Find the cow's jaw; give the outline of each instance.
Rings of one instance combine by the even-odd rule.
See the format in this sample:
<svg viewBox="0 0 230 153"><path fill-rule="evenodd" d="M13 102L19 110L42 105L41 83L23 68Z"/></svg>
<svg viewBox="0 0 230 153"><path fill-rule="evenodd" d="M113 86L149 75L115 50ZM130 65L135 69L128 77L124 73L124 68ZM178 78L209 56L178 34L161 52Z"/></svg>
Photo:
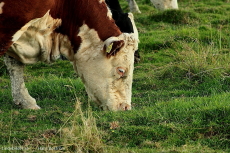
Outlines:
<svg viewBox="0 0 230 153"><path fill-rule="evenodd" d="M78 36L81 36L82 43L78 51L75 55L74 63L74 67L78 74L81 78L85 86L87 92L90 99L95 102L105 110L111 110L115 111L120 110L131 110L131 93L133 72L134 52L137 46L137 41L133 40L131 34L122 34L118 37L113 38L125 40L125 46L114 56L107 58L103 50L104 42L100 40L95 30L89 29L87 25L83 25L80 29Z"/></svg>

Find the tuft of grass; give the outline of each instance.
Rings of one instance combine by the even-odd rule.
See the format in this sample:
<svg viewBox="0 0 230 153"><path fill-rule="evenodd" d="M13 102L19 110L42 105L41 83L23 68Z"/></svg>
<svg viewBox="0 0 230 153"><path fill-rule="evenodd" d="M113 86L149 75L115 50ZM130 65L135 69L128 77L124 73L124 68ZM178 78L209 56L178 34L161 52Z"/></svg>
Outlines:
<svg viewBox="0 0 230 153"><path fill-rule="evenodd" d="M196 13L189 11L181 10L177 10L173 9L171 10L165 10L167 11L160 12L156 14L155 13L150 16L149 15L149 20L154 20L156 22L165 22L173 24L193 24L200 21L199 20L199 19Z"/></svg>
<svg viewBox="0 0 230 153"><path fill-rule="evenodd" d="M103 144L101 134L96 125L96 120L90 107L88 107L88 110L84 113L81 108L80 104L79 100L76 104L75 110L73 114L73 118L71 120L71 127L67 127L63 128L60 129L60 138L65 149L71 152L93 152L98 153L105 152L105 145Z"/></svg>
<svg viewBox="0 0 230 153"><path fill-rule="evenodd" d="M180 79L186 78L190 80L202 82L203 78L221 78L224 76L228 76L229 74L230 68L230 64L229 66L230 60L229 55L222 55L221 53L217 53L213 52L209 47L209 49L200 47L200 51L195 51L187 46L187 50L179 51L174 55L173 54L175 61L168 64L164 66L156 68L158 69L155 73L157 77L162 79L169 78L182 78Z"/></svg>
<svg viewBox="0 0 230 153"><path fill-rule="evenodd" d="M198 7L200 8L195 8L194 11L200 13L207 13L220 14L224 14L225 13L225 9L224 9L220 7L211 8L205 7Z"/></svg>

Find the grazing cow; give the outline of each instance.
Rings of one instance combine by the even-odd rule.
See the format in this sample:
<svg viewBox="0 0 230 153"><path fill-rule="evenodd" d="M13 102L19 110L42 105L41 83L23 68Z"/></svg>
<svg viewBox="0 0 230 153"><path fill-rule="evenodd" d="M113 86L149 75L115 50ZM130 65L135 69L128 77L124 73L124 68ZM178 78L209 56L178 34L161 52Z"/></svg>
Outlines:
<svg viewBox="0 0 230 153"><path fill-rule="evenodd" d="M41 109L36 103L36 100L30 96L25 86L23 76L23 70L24 64L32 64L38 61L51 62L56 60L62 53L73 65L74 69L81 78L85 86L87 92L90 99L98 104L104 110L131 110L131 94L134 58L134 53L138 46L138 39L137 32L132 15L130 15L134 33L122 33L116 25L108 8L104 0L1 0L1 4L4 2L0 16L0 55L6 53L4 60L11 78L12 94L15 104L20 105L24 108L29 109Z"/></svg>
<svg viewBox="0 0 230 153"><path fill-rule="evenodd" d="M120 28L121 32L130 33L134 33L134 31L131 19L130 19L132 15L131 13L124 13L122 10L118 0L106 0L106 3L109 7L112 13L112 16L115 21L116 25ZM140 57L138 49L136 52L135 50L135 56L134 54L135 59L135 63L138 63L140 61ZM136 33L138 33L137 30Z"/></svg>
<svg viewBox="0 0 230 153"><path fill-rule="evenodd" d="M160 10L164 11L162 10L171 9L178 9L178 5L177 0L150 0L156 9ZM131 11L132 12L136 12L141 13L135 0L127 0L129 5L129 7Z"/></svg>
<svg viewBox="0 0 230 153"><path fill-rule="evenodd" d="M163 11L167 9L178 9L178 5L177 0L151 0L152 3L155 7L156 8L159 10L162 10Z"/></svg>

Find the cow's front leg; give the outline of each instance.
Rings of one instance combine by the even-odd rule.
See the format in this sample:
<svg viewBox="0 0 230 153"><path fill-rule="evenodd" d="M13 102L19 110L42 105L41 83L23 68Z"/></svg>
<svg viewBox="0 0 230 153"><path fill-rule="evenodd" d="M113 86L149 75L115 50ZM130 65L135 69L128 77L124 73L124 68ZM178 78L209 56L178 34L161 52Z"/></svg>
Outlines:
<svg viewBox="0 0 230 153"><path fill-rule="evenodd" d="M10 77L11 81L12 94L13 100L16 105L20 105L23 107L21 108L30 109L40 109L40 107L36 104L36 100L32 97L30 96L26 87L25 86L23 75L24 73L24 64L20 62L19 62L13 58L11 58L7 55L5 55L4 59L5 65L6 65L9 72Z"/></svg>

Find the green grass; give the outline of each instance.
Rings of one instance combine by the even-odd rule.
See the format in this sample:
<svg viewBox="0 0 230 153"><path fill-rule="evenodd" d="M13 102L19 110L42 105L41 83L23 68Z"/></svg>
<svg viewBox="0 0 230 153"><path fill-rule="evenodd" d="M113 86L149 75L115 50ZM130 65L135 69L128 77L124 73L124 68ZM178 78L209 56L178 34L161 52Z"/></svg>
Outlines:
<svg viewBox="0 0 230 153"><path fill-rule="evenodd" d="M191 0L178 0L180 10L170 10L163 12L157 10L150 4L149 0L137 0L141 14L134 14L137 27L139 31L140 42L139 47L141 58L141 62L135 65L132 102L133 110L125 112L116 112L102 111L92 103L89 105L83 83L77 77L68 61L59 61L53 64L46 64L40 63L26 67L25 75L26 85L30 93L38 102L42 109L38 111L22 110L13 104L11 94L9 76L1 58L0 60L0 128L1 132L0 141L0 152L42 152L46 151L56 152L61 149L71 152L77 151L90 152L147 152L166 152L170 153L191 152L213 153L218 152L230 152L230 89L230 35L229 31L230 25L230 3L226 3L226 0L201 0L197 1ZM129 11L127 1L120 1L125 12ZM81 109L77 102L76 97L81 103Z"/></svg>

